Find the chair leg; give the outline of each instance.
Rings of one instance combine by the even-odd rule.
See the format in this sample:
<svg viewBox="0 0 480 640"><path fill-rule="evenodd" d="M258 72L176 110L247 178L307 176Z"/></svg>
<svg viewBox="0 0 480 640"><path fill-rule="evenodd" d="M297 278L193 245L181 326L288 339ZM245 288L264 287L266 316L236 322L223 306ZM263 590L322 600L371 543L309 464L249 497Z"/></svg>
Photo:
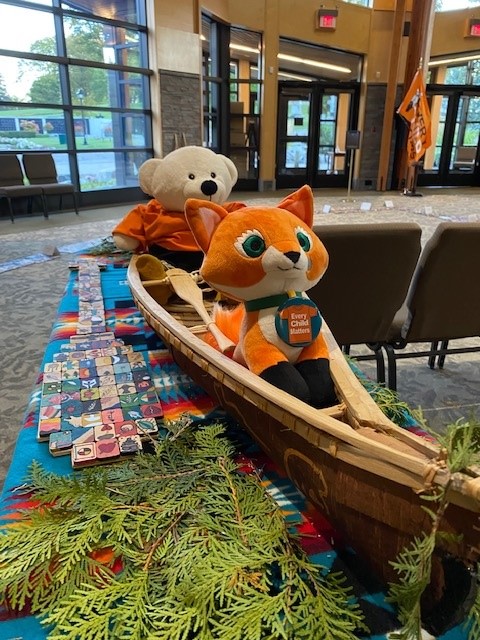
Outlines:
<svg viewBox="0 0 480 640"><path fill-rule="evenodd" d="M388 344L384 344L383 346L387 355L388 369L388 386L392 391L397 391L397 384L396 361L395 352L392 346Z"/></svg>
<svg viewBox="0 0 480 640"><path fill-rule="evenodd" d="M446 353L444 353L438 356L438 367L443 370L444 362L446 357ZM442 341L441 346L441 350L446 350L448 347L449 340Z"/></svg>
<svg viewBox="0 0 480 640"><path fill-rule="evenodd" d="M77 196L76 192L73 192L72 196L73 198L73 203L76 215L78 216L79 215L77 199Z"/></svg>
<svg viewBox="0 0 480 640"><path fill-rule="evenodd" d="M436 354L433 354L429 356L428 361L428 365L430 369L434 369L435 367ZM430 348L432 352L438 349L438 341L433 341Z"/></svg>
<svg viewBox="0 0 480 640"><path fill-rule="evenodd" d="M13 223L15 222L14 217L13 204L12 206L11 198L7 197L8 207L11 220L12 224Z"/></svg>
<svg viewBox="0 0 480 640"><path fill-rule="evenodd" d="M381 347L375 351L376 362L377 378L377 382L380 384L385 384L386 380L385 373L385 364Z"/></svg>
<svg viewBox="0 0 480 640"><path fill-rule="evenodd" d="M42 198L42 203L44 218L47 219L49 218L47 202L47 199L45 193L42 193L41 200Z"/></svg>

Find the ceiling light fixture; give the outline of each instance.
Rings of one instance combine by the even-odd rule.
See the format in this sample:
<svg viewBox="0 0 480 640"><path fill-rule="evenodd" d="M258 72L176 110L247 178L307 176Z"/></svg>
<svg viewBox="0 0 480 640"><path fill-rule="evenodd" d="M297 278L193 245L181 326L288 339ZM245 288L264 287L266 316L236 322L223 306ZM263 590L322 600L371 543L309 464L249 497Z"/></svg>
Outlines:
<svg viewBox="0 0 480 640"><path fill-rule="evenodd" d="M234 44L230 44L230 49L251 53L254 53L258 55L259 51L259 50L252 47L250 47L243 45Z"/></svg>
<svg viewBox="0 0 480 640"><path fill-rule="evenodd" d="M474 55L460 57L456 58L448 58L446 59L429 61L428 65L429 67L438 66L463 62L480 59L480 54L478 53Z"/></svg>
<svg viewBox="0 0 480 640"><path fill-rule="evenodd" d="M325 69L347 74L351 73L351 69L341 66L313 60L290 55L278 53L278 58L282 60L293 62Z"/></svg>
<svg viewBox="0 0 480 640"><path fill-rule="evenodd" d="M279 78L284 78L297 80L310 82L314 81L312 80L314 79L303 76L284 72L279 70L278 75Z"/></svg>

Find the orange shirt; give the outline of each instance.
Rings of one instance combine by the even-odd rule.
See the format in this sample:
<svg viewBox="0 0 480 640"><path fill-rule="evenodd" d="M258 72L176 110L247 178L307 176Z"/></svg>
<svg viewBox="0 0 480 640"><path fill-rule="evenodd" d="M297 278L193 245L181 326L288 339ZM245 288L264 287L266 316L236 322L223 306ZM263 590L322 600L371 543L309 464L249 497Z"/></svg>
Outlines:
<svg viewBox="0 0 480 640"><path fill-rule="evenodd" d="M157 200L153 199L146 204L139 204L127 214L113 230L113 234L117 233L136 239L139 243L138 252L146 251L150 245L158 245L169 250L180 251L199 251L199 248L193 237L183 211L167 212ZM229 212L245 207L245 203L231 202L221 205Z"/></svg>

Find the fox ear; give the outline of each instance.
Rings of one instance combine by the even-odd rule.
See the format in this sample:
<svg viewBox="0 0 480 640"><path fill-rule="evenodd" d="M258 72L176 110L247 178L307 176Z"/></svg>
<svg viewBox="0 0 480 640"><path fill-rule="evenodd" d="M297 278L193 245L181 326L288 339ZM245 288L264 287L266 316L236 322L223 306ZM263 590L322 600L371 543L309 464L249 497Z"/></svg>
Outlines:
<svg viewBox="0 0 480 640"><path fill-rule="evenodd" d="M314 201L312 189L307 185L305 185L288 196L278 205L278 208L287 210L295 215L311 228L313 227L314 211Z"/></svg>
<svg viewBox="0 0 480 640"><path fill-rule="evenodd" d="M223 207L209 201L190 198L185 202L185 214L187 222L194 237L201 250L207 254L213 234L220 223L228 213Z"/></svg>

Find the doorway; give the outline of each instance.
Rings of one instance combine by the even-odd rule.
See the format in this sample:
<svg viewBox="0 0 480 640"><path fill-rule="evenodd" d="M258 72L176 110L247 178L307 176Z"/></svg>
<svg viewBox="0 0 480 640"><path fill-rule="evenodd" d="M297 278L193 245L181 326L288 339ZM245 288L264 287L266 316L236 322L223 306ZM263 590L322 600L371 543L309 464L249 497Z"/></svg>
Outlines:
<svg viewBox="0 0 480 640"><path fill-rule="evenodd" d="M348 86L336 84L279 82L279 91L276 178L277 188L296 188L308 183L312 187L347 187L351 157L345 146L347 130L357 129L358 111L358 87L356 83Z"/></svg>
<svg viewBox="0 0 480 640"><path fill-rule="evenodd" d="M479 136L480 130L480 90L471 88L438 86L429 88L428 92L431 102L432 144L426 152L421 169L418 176L418 186L480 186L480 180Z"/></svg>

